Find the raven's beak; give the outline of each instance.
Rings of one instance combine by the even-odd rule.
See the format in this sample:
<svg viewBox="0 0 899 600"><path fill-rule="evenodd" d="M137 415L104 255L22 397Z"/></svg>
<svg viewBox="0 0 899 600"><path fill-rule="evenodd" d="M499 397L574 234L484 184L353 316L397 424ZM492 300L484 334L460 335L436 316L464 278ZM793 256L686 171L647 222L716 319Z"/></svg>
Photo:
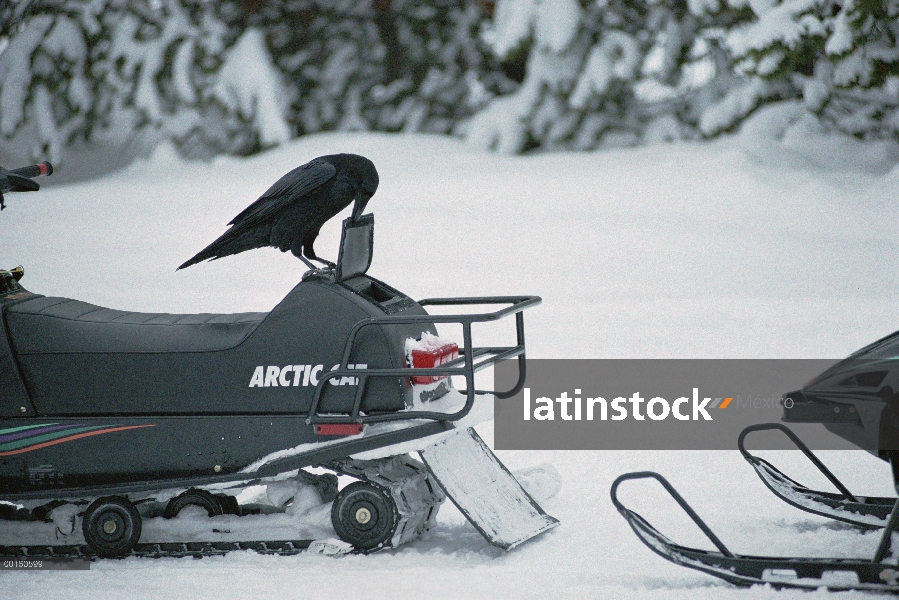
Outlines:
<svg viewBox="0 0 899 600"><path fill-rule="evenodd" d="M368 200L368 199L364 197L364 192L360 190L356 195L352 218L355 222L363 213Z"/></svg>

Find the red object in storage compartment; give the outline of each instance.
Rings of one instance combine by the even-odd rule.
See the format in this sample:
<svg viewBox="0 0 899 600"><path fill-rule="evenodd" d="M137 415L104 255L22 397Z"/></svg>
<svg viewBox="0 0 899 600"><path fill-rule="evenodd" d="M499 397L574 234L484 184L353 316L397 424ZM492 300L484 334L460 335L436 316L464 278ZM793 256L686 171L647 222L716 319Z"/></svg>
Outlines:
<svg viewBox="0 0 899 600"><path fill-rule="evenodd" d="M413 368L434 368L458 358L458 345L452 342L449 342L438 345L429 345L428 347L412 349L411 353ZM411 381L415 384L428 384L436 382L448 377L444 375L429 375L427 376L413 376Z"/></svg>

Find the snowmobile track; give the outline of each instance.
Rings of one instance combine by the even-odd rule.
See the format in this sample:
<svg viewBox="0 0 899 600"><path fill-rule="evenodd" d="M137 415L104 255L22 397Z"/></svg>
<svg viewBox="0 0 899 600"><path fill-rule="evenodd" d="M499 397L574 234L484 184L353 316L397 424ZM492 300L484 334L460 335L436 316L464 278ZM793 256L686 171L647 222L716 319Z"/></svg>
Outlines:
<svg viewBox="0 0 899 600"><path fill-rule="evenodd" d="M149 558L181 558L186 557L201 558L211 556L222 556L234 551L253 551L260 554L289 556L298 554L307 550L314 540L282 540L276 541L227 542L142 543L136 545L130 554L118 558L138 557ZM87 545L40 545L18 546L0 546L0 556L12 558L83 558L94 560L101 558Z"/></svg>

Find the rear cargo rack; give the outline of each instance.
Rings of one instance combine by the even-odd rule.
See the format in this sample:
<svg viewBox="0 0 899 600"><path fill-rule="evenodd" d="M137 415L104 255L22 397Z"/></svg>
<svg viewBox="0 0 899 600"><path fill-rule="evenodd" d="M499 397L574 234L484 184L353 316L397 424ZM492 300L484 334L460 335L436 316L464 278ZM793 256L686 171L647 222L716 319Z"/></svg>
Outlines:
<svg viewBox="0 0 899 600"><path fill-rule="evenodd" d="M367 318L356 322L346 342L342 360L338 368L323 375L317 384L306 423L345 423L348 415L353 423L369 423L417 419L426 419L438 421L458 421L467 415L473 407L476 395L491 394L498 398L508 398L518 393L523 387L526 375L523 309L539 305L543 299L537 296L499 296L489 297L430 298L417 302L422 306L461 306L507 304L508 306L492 312L443 315L386 315ZM414 324L461 324L463 329L463 347L459 349L459 357L441 366L432 368L350 369L348 365L355 342L360 331L368 326ZM364 415L360 412L363 395L369 377L409 377L413 376L463 376L466 382L466 402L461 409L453 413L435 411L407 410L388 414ZM506 347L472 347L472 323L495 321L515 314L517 345ZM324 384L333 379L340 379L346 376L359 378L352 409L348 414L318 414ZM518 357L518 378L515 386L506 391L483 391L474 389L474 373L500 361Z"/></svg>

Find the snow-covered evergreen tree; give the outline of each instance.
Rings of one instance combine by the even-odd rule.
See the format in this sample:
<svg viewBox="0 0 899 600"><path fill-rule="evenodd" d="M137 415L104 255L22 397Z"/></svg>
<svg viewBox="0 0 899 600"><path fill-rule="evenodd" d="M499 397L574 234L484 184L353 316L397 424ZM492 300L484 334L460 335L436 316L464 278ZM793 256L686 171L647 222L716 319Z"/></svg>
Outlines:
<svg viewBox="0 0 899 600"><path fill-rule="evenodd" d="M203 156L218 152L246 153L299 134L332 129L449 132L493 96L510 87L477 34L484 15L474 0L273 0L268 2L188 0L34 0L0 7L6 28L0 31L0 74L4 81L0 103L0 131L6 146L27 146L29 155L59 157L67 145L78 139L115 146L171 139L188 155Z"/></svg>
<svg viewBox="0 0 899 600"><path fill-rule="evenodd" d="M492 90L502 85L503 77L491 72L488 51L478 39L478 29L483 15L472 0L279 0L261 4L248 21L265 29L278 67L298 92L293 107L297 130L302 133L333 129L403 131L451 132L457 121L477 109Z"/></svg>
<svg viewBox="0 0 899 600"><path fill-rule="evenodd" d="M723 30L749 17L747 11L727 9L716 0L600 0L582 4L576 0L498 0L488 38L499 57L526 54L526 74L518 90L497 100L471 120L467 138L478 146L493 147L506 152L517 152L530 147L571 147L580 149L634 143L642 139L673 139L697 136L699 122L707 108L723 97L734 83L729 61L720 39Z"/></svg>
<svg viewBox="0 0 899 600"><path fill-rule="evenodd" d="M25 15L24 10L13 17L3 14L4 19L9 18L16 24L5 31L0 59L0 134L9 141L17 138L20 145L27 144L32 157L47 155L55 159L60 155L62 147L74 135L81 134L95 94L95 85L88 74L88 42L81 29L77 14L65 13L54 15L39 12L33 15ZM6 6L6 14L14 8L25 9L24 3Z"/></svg>
<svg viewBox="0 0 899 600"><path fill-rule="evenodd" d="M858 137L899 137L899 0L786 0L778 2L762 2L757 0L748 3L755 17L751 23L730 32L726 41L738 62L737 67L751 77L750 83L770 96L802 98L807 108L821 117L823 122Z"/></svg>
<svg viewBox="0 0 899 600"><path fill-rule="evenodd" d="M833 31L825 44L826 62L819 67L816 79L826 83L816 89L805 86L804 95L808 107L842 130L860 137L890 137L899 140L899 0L885 0L878 3L847 0L836 18ZM823 93L819 96L814 92L829 92L829 97ZM832 86L828 91L826 81Z"/></svg>
<svg viewBox="0 0 899 600"><path fill-rule="evenodd" d="M12 0L0 4L0 136L5 152L15 148L20 157L60 159L71 144L84 141L115 148L142 147L168 138L189 156L252 152L301 134L334 129L457 133L478 146L516 153L535 147L584 149L654 140L712 136L733 128L764 102L798 98L826 124L863 138L899 136L899 0L496 0L141 0Z"/></svg>
<svg viewBox="0 0 899 600"><path fill-rule="evenodd" d="M284 118L285 95L259 31L233 32L214 14L217 5L199 0L35 0L16 15L17 24L7 32L0 59L0 132L7 146L18 147L21 154L60 160L66 146L78 139L119 148L171 138L187 153L245 152L284 141L292 134Z"/></svg>
<svg viewBox="0 0 899 600"><path fill-rule="evenodd" d="M484 33L497 57L508 60L526 56L524 77L515 91L495 99L472 119L467 128L467 139L475 145L509 153L519 152L531 146L559 141L569 136L573 127L573 114L565 100L573 85L586 48L586 36L581 7L577 0L498 0L494 9L493 26Z"/></svg>

